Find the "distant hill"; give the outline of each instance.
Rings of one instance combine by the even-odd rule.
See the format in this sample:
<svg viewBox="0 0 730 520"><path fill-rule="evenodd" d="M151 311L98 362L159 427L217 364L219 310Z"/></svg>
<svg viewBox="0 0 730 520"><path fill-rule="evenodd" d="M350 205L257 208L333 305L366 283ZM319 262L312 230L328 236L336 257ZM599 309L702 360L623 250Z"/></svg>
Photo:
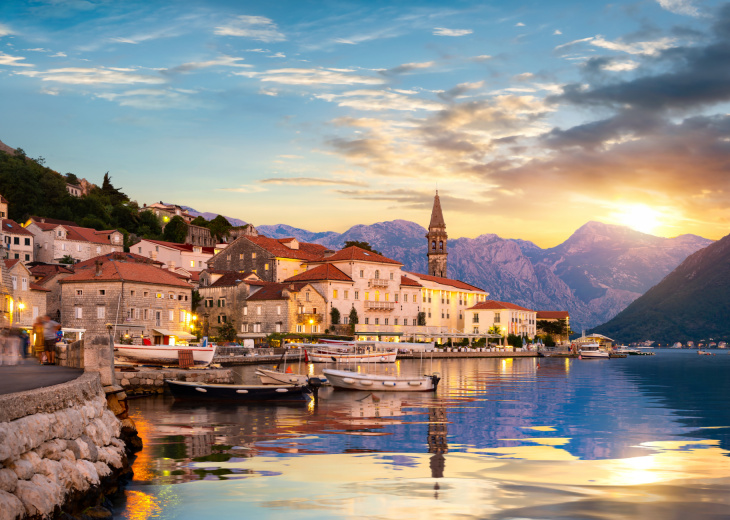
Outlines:
<svg viewBox="0 0 730 520"><path fill-rule="evenodd" d="M15 149L7 145L1 141L0 142L0 150L9 154L13 154L15 153Z"/></svg>
<svg viewBox="0 0 730 520"><path fill-rule="evenodd" d="M635 301L613 319L593 330L623 342L650 339L660 342L669 342L708 339L730 339L730 315L728 301L730 290L730 234L722 239L691 255L659 283Z"/></svg>
<svg viewBox="0 0 730 520"><path fill-rule="evenodd" d="M569 310L574 330L593 327L610 319L675 268L690 254L710 244L711 240L689 234L669 239L645 234L620 226L589 222L576 231L567 241L551 249L543 249L531 242L517 239L504 239L494 234L485 234L475 238L454 238L449 240L449 276L483 288L495 299L508 301L539 310ZM348 240L366 241L387 256L403 263L407 271L423 272L427 271L425 227L403 219L366 225L357 225L341 234L330 232L317 233L285 225L257 226L258 232L275 238L294 237L298 240L319 243L338 250Z"/></svg>
<svg viewBox="0 0 730 520"><path fill-rule="evenodd" d="M188 211L188 213L194 217L201 216L209 221L214 219L220 214L212 212L200 212L191 207L183 206L180 207ZM242 226L248 223L243 220L223 215L230 224L234 226Z"/></svg>

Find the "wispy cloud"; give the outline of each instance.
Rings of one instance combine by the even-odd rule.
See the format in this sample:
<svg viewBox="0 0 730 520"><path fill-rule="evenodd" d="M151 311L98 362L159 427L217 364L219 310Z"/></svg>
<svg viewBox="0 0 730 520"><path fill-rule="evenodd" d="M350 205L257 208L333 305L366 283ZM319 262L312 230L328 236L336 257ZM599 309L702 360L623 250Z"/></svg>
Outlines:
<svg viewBox="0 0 730 520"><path fill-rule="evenodd" d="M142 109L155 110L169 108L194 108L187 91L171 89L136 89L118 93L107 93L97 94L96 97L117 103L121 106L127 106Z"/></svg>
<svg viewBox="0 0 730 520"><path fill-rule="evenodd" d="M670 48L675 45L677 39L667 37L653 41L649 41L629 43L618 41L609 41L598 35L590 41L591 45L607 49L635 55L656 55L661 51Z"/></svg>
<svg viewBox="0 0 730 520"><path fill-rule="evenodd" d="M557 29L551 34L556 35L561 35L563 34L561 30Z"/></svg>
<svg viewBox="0 0 730 520"><path fill-rule="evenodd" d="M359 110L372 111L394 110L401 111L427 110L432 111L439 110L444 108L444 104L405 95L391 91L375 90L357 90L339 94L324 94L316 95L317 98L332 102L336 102L338 106L354 108Z"/></svg>
<svg viewBox="0 0 730 520"><path fill-rule="evenodd" d="M0 37L1 37L14 34L13 33L13 31L7 25L3 24L0 23Z"/></svg>
<svg viewBox="0 0 730 520"><path fill-rule="evenodd" d="M346 186L367 186L367 183L362 181L343 179L338 179L311 177L293 177L289 178L269 178L258 181L263 184L291 185L298 186L335 186L339 185Z"/></svg>
<svg viewBox="0 0 730 520"><path fill-rule="evenodd" d="M559 45L554 48L555 51L568 48L580 43L590 41L594 39L594 37L588 37L586 38L578 39Z"/></svg>
<svg viewBox="0 0 730 520"><path fill-rule="evenodd" d="M62 57L67 57L67 54L63 52L58 52L56 53L49 56L49 57L53 58Z"/></svg>
<svg viewBox="0 0 730 520"><path fill-rule="evenodd" d="M267 189L261 186L257 185L241 185L237 187L216 188L217 191L223 191L241 193L248 193L246 194L255 193L259 193L268 191Z"/></svg>
<svg viewBox="0 0 730 520"><path fill-rule="evenodd" d="M433 67L436 63L432 61L427 62L415 63L406 63L390 69L379 71L381 75L390 76L405 74L414 71L427 69Z"/></svg>
<svg viewBox="0 0 730 520"><path fill-rule="evenodd" d="M385 83L382 78L352 74L329 69L283 68L285 69L273 69L263 72L247 72L233 73L235 74L258 78L261 82L273 82L282 84L297 85L318 85L322 84L339 85L353 85L360 84L379 85Z"/></svg>
<svg viewBox="0 0 730 520"><path fill-rule="evenodd" d="M453 29L438 27L433 29L433 34L437 36L441 36L458 37L468 35L473 33L473 30L469 29Z"/></svg>
<svg viewBox="0 0 730 520"><path fill-rule="evenodd" d="M524 24L525 23L519 22L515 24L515 27L523 27L526 25Z"/></svg>
<svg viewBox="0 0 730 520"><path fill-rule="evenodd" d="M241 37L248 38L268 43L272 42L286 41L285 35L279 31L277 26L271 19L261 16L243 16L238 16L238 17L228 25L216 27L214 32L216 35Z"/></svg>
<svg viewBox="0 0 730 520"><path fill-rule="evenodd" d="M133 84L137 83L152 84L160 84L165 83L164 79L158 76L147 75L136 72L132 69L110 68L84 68L76 67L74 68L66 68L52 69L45 71L28 71L18 72L18 74L40 78L44 81L50 81L67 84L90 85L117 84Z"/></svg>
<svg viewBox="0 0 730 520"><path fill-rule="evenodd" d="M229 67L250 68L252 65L240 63L245 58L222 55L217 58L205 61L195 62L189 62L163 71L166 73L187 73L202 69L220 66Z"/></svg>
<svg viewBox="0 0 730 520"><path fill-rule="evenodd" d="M21 62L27 58L19 56L14 56L4 53L0 50L0 65L4 65L22 67L29 67L34 65L26 63Z"/></svg>
<svg viewBox="0 0 730 520"><path fill-rule="evenodd" d="M661 7L673 13L695 17L701 16L699 10L694 4L693 0L657 0Z"/></svg>

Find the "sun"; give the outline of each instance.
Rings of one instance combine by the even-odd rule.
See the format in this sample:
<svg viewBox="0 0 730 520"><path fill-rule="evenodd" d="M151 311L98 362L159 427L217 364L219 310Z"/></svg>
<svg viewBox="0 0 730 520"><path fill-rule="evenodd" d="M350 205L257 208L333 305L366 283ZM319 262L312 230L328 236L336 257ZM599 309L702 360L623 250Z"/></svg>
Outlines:
<svg viewBox="0 0 730 520"><path fill-rule="evenodd" d="M652 234L663 224L662 219L662 214L658 211L642 204L626 204L619 208L615 215L615 219L618 223L626 226L643 233Z"/></svg>

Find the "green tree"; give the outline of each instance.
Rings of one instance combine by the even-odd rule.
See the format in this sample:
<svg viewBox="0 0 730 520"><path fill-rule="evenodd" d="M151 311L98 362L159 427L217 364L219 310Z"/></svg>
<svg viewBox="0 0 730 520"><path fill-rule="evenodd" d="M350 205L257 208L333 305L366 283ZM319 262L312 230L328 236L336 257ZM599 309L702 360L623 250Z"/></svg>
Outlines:
<svg viewBox="0 0 730 520"><path fill-rule="evenodd" d="M233 323L233 321L229 321L218 327L217 326L218 336L219 340L230 341L236 341L237 332Z"/></svg>
<svg viewBox="0 0 730 520"><path fill-rule="evenodd" d="M162 233L160 223L156 215L151 210L146 210L139 213L138 218L139 226L138 224L137 234L145 238L159 238Z"/></svg>
<svg viewBox="0 0 730 520"><path fill-rule="evenodd" d="M197 289L193 289L191 299L191 309L194 313L202 301L204 299L203 298Z"/></svg>
<svg viewBox="0 0 730 520"><path fill-rule="evenodd" d="M219 215L210 221L207 227L211 230L211 234L216 240L216 242L221 242L224 237L228 236L229 231L232 226L223 216Z"/></svg>
<svg viewBox="0 0 730 520"><path fill-rule="evenodd" d="M552 335L548 334L547 334L544 339L543 341L545 346L550 347L554 347L556 344L554 339Z"/></svg>
<svg viewBox="0 0 730 520"><path fill-rule="evenodd" d="M163 235L163 239L170 242L179 243L184 243L187 237L188 230L188 226L182 217L176 215L168 222L164 229Z"/></svg>
<svg viewBox="0 0 730 520"><path fill-rule="evenodd" d="M507 338L507 343L515 348L521 348L523 344L522 337L519 336L514 334L509 334Z"/></svg>
<svg viewBox="0 0 730 520"><path fill-rule="evenodd" d="M203 217L199 215L192 220L190 224L193 225L203 227L208 227L209 222Z"/></svg>
<svg viewBox="0 0 730 520"><path fill-rule="evenodd" d="M417 322L418 326L425 326L426 324L426 313L422 311L418 313L417 318Z"/></svg>
<svg viewBox="0 0 730 520"><path fill-rule="evenodd" d="M345 242L343 248L354 246L373 252L377 254L382 255L382 253L372 248L372 247L368 242L362 241L357 241L351 240Z"/></svg>
<svg viewBox="0 0 730 520"><path fill-rule="evenodd" d="M349 320L350 330L351 334L354 334L356 326L359 322L359 318L358 314L356 310L353 305L349 314Z"/></svg>
<svg viewBox="0 0 730 520"><path fill-rule="evenodd" d="M108 171L106 172L103 178L102 186L100 190L103 195L114 205L129 201L129 199L121 190L114 187L111 182L111 178Z"/></svg>
<svg viewBox="0 0 730 520"><path fill-rule="evenodd" d="M502 333L500 327L496 325L494 325L488 329L487 332L489 334L498 334L502 335Z"/></svg>
<svg viewBox="0 0 730 520"><path fill-rule="evenodd" d="M59 263L64 264L72 265L75 263L75 259L71 256L67 254L68 255L63 256L59 261Z"/></svg>
<svg viewBox="0 0 730 520"><path fill-rule="evenodd" d="M333 307L330 312L330 317L332 326L333 325L338 325L340 322L341 314L340 316L340 311L336 308Z"/></svg>
<svg viewBox="0 0 730 520"><path fill-rule="evenodd" d="M70 172L65 174L65 178L67 183L74 185L79 185L80 181L76 175Z"/></svg>

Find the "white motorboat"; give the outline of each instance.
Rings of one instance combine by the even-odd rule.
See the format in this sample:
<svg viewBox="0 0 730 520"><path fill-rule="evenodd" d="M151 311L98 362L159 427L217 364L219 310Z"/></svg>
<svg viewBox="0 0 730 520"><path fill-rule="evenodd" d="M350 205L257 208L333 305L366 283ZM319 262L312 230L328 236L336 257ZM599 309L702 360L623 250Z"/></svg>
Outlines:
<svg viewBox="0 0 730 520"><path fill-rule="evenodd" d="M349 344L343 343L341 344L300 344L299 347L306 349L309 361L315 363L395 363L397 356L397 347L388 347L375 345L366 343L358 344L353 343Z"/></svg>
<svg viewBox="0 0 730 520"><path fill-rule="evenodd" d="M609 358L610 356L609 351L602 347L597 343L588 343L580 346L578 350L580 357L584 359L601 358Z"/></svg>
<svg viewBox="0 0 730 520"><path fill-rule="evenodd" d="M255 374L260 378L262 385L273 384L279 385L283 384L289 384L304 385L308 383L310 376L304 374L281 372L281 371L257 368Z"/></svg>
<svg viewBox="0 0 730 520"><path fill-rule="evenodd" d="M195 366L208 366L212 361L216 350L216 346L208 343L206 337L200 345L136 345L114 344L114 358L120 360L140 364L171 366L178 365L180 351L192 351L193 362Z"/></svg>
<svg viewBox="0 0 730 520"><path fill-rule="evenodd" d="M389 391L404 392L429 391L436 391L440 378L438 372L431 375L417 376L404 376L382 375L352 372L352 371L329 369L324 369L323 373L334 388L353 390Z"/></svg>

